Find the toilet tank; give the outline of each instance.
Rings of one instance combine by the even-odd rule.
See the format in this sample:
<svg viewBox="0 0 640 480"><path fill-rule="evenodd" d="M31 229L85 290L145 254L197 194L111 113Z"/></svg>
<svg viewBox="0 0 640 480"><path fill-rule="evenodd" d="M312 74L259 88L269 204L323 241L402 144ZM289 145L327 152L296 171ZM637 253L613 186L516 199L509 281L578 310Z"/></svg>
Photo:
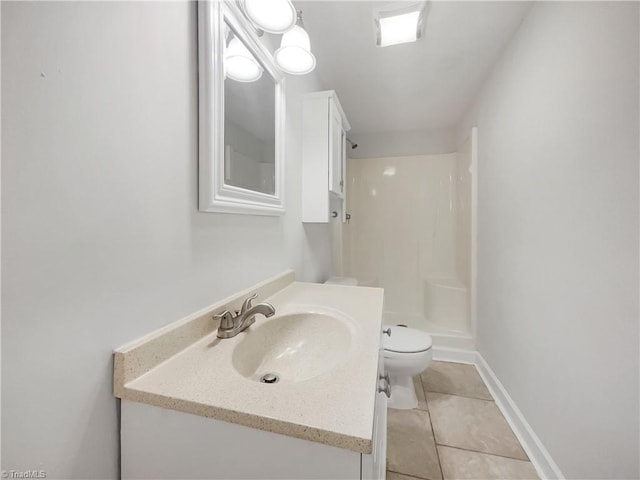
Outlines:
<svg viewBox="0 0 640 480"><path fill-rule="evenodd" d="M350 277L332 277L323 283L328 284L346 285L349 286L355 286L359 285L357 279Z"/></svg>

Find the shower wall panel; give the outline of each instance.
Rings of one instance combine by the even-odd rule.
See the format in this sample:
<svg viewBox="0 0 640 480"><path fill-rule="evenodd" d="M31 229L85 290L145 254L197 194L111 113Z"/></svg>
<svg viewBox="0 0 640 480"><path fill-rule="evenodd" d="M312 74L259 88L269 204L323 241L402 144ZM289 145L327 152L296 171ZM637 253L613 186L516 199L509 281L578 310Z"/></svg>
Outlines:
<svg viewBox="0 0 640 480"><path fill-rule="evenodd" d="M457 154L456 165L456 278L468 288L471 288L471 217L472 213L471 196L471 140L467 139L461 146Z"/></svg>
<svg viewBox="0 0 640 480"><path fill-rule="evenodd" d="M347 210L351 215L351 221L344 227L343 258L345 274L359 279L361 283L372 284L385 288L385 312L413 318L423 318L424 282L427 278L456 278L456 242L455 238L457 201L456 196L457 154L452 154L360 159L349 159L347 163Z"/></svg>

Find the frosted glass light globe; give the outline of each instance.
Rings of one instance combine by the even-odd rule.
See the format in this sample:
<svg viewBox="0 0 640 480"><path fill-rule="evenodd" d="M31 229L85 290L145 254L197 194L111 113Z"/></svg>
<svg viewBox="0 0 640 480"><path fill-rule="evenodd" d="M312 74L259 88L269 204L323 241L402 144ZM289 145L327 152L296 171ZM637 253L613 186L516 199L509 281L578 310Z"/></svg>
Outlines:
<svg viewBox="0 0 640 480"><path fill-rule="evenodd" d="M258 80L262 75L263 69L244 44L235 36L229 43L226 53L224 63L226 76L234 80L241 82L252 82Z"/></svg>
<svg viewBox="0 0 640 480"><path fill-rule="evenodd" d="M267 32L277 34L285 33L293 27L296 21L297 15L294 7L290 0L244 0L243 4L244 10L248 18L259 28Z"/></svg>
<svg viewBox="0 0 640 480"><path fill-rule="evenodd" d="M274 53L274 58L279 67L287 73L297 75L303 75L311 72L315 68L316 60L310 49L310 41L307 32L297 24L295 27L283 35L280 48Z"/></svg>

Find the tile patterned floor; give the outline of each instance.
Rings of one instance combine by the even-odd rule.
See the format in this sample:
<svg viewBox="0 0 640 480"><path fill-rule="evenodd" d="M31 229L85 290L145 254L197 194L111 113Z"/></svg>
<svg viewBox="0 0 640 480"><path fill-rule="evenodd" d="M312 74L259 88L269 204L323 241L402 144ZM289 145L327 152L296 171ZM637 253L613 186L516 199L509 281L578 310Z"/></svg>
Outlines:
<svg viewBox="0 0 640 480"><path fill-rule="evenodd" d="M499 410L474 366L444 362L433 362L423 374L414 378L414 384L419 403L417 408L412 410L388 410L387 480L521 480L538 479L537 473Z"/></svg>

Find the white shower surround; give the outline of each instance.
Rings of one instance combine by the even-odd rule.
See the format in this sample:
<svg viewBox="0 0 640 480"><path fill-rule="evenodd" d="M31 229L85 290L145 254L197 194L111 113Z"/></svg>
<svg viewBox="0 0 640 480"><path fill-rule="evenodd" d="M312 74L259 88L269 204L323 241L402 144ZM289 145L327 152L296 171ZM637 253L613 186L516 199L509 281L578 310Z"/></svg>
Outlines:
<svg viewBox="0 0 640 480"><path fill-rule="evenodd" d="M430 278L425 281L424 294L424 316L428 327L432 332L453 333L465 335L470 334L469 289L461 280L449 278Z"/></svg>
<svg viewBox="0 0 640 480"><path fill-rule="evenodd" d="M351 223L344 226L343 269L346 275L356 277L361 284L375 285L385 288L385 323L403 324L432 333L437 346L474 349L470 312L471 256L471 143L462 152L449 154L357 159L349 159L347 165L348 192L347 210L352 216ZM433 306L438 308L425 307L425 301L429 297ZM458 286L455 292L442 284ZM453 317L445 318L443 312L450 312Z"/></svg>

